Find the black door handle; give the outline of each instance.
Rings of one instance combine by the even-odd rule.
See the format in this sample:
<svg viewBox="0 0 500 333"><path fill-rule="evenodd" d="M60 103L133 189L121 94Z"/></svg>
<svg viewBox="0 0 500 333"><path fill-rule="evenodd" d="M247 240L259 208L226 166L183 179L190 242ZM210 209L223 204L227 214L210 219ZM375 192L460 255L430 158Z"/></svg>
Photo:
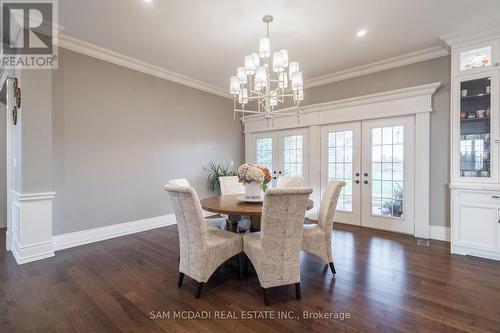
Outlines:
<svg viewBox="0 0 500 333"><path fill-rule="evenodd" d="M358 180L356 180L355 183L358 184L361 182Z"/></svg>
<svg viewBox="0 0 500 333"><path fill-rule="evenodd" d="M368 184L369 183L367 179L366 181L365 179L364 184Z"/></svg>

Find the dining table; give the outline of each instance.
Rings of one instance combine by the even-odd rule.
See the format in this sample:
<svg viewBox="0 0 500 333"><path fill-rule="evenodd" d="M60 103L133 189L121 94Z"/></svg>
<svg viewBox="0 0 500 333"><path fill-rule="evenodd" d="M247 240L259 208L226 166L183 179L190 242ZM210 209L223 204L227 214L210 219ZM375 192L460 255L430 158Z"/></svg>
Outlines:
<svg viewBox="0 0 500 333"><path fill-rule="evenodd" d="M242 201L241 198L242 194L234 194L232 195L226 195L209 197L201 200L201 205L204 210L215 213L227 215L227 230L236 233L238 232L238 225L241 220L241 216L249 216L251 220L251 224L250 231L256 231L260 230L260 223L262 212L263 202L252 202ZM311 210L314 206L314 202L309 199L306 210Z"/></svg>

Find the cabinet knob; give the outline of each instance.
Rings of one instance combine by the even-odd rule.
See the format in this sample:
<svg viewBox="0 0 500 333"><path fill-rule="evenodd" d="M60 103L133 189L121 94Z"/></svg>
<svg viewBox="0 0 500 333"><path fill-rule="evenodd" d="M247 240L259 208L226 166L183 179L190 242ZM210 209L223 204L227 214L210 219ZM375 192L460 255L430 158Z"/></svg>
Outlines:
<svg viewBox="0 0 500 333"><path fill-rule="evenodd" d="M366 181L365 179L364 184L368 184L369 183L367 179Z"/></svg>

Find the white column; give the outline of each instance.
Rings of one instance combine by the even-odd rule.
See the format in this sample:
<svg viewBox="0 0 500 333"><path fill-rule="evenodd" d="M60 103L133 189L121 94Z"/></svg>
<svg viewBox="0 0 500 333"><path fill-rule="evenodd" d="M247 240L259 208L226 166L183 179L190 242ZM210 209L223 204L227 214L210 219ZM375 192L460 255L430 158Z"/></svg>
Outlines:
<svg viewBox="0 0 500 333"><path fill-rule="evenodd" d="M415 237L427 239L429 238L430 225L430 214L429 210L430 198L430 115L429 111L424 113L419 113L415 115Z"/></svg>

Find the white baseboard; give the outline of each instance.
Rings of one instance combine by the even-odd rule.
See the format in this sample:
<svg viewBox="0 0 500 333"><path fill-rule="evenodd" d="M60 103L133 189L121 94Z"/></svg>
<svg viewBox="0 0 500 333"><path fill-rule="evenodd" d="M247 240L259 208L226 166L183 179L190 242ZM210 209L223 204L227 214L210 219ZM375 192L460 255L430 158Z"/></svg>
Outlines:
<svg viewBox="0 0 500 333"><path fill-rule="evenodd" d="M430 225L430 238L432 239L444 241L448 241L448 243L451 239L451 231L450 227L446 227L440 226Z"/></svg>
<svg viewBox="0 0 500 333"><path fill-rule="evenodd" d="M52 241L45 242L37 244L32 244L24 246L20 245L18 242L14 241L11 251L18 265L26 264L27 263L44 259L52 257L55 255L53 246Z"/></svg>
<svg viewBox="0 0 500 333"><path fill-rule="evenodd" d="M176 224L175 214L161 216L145 219L102 227L54 236L53 237L54 250L56 251L87 244L123 236L175 224Z"/></svg>

